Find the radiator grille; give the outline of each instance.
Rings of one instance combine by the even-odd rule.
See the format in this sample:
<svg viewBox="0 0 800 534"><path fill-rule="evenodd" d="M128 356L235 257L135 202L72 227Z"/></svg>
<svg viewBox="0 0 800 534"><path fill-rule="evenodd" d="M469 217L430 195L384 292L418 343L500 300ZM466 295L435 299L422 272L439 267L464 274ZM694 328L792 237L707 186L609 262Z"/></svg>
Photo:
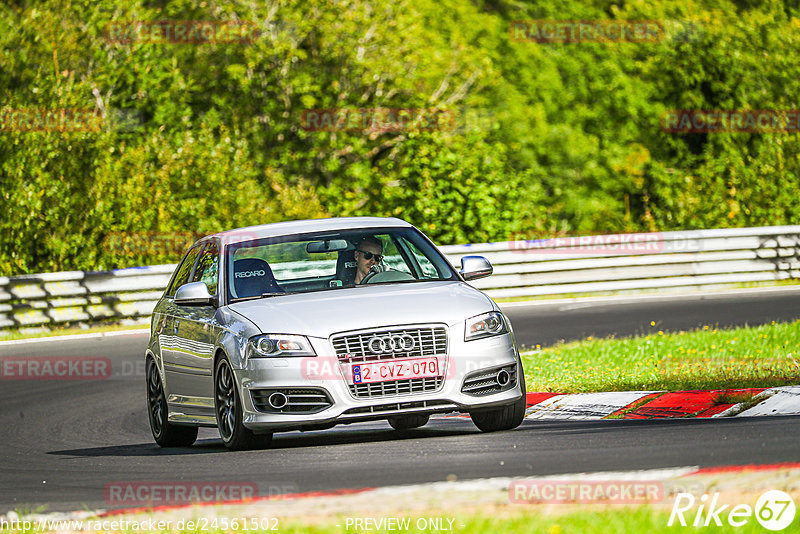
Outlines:
<svg viewBox="0 0 800 534"><path fill-rule="evenodd" d="M438 357L440 376L356 384L349 384L350 393L356 398L373 398L419 394L437 391L442 387L448 349L448 338L446 326L413 325L411 326L376 329L371 331L339 334L332 337L331 341L345 377L350 374L350 364L383 361L403 358Z"/></svg>
<svg viewBox="0 0 800 534"><path fill-rule="evenodd" d="M437 390L441 387L444 377L419 378L393 381L378 382L361 384L350 384L350 392L357 398L368 398L381 397L395 395L408 395L431 392Z"/></svg>
<svg viewBox="0 0 800 534"><path fill-rule="evenodd" d="M443 356L447 354L447 331L445 327L406 327L371 331L352 334L337 335L332 338L333 347L340 362L351 363L377 361L388 359L420 357L425 356ZM372 346L377 348L386 347L385 351L374 352L370 350L370 342L376 338L383 341L373 342ZM403 350L402 342L407 343L409 339L413 340L413 347L409 350ZM392 340L399 341L396 345L398 350L391 350Z"/></svg>

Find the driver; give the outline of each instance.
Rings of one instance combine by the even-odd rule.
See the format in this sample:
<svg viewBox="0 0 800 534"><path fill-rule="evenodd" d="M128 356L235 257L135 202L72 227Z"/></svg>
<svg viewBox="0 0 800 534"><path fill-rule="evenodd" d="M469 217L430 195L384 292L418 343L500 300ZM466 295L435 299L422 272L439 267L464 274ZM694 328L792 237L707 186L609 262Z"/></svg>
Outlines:
<svg viewBox="0 0 800 534"><path fill-rule="evenodd" d="M356 267L355 284L360 284L364 278L369 272L372 267L379 264L383 260L382 249L383 249L381 241L377 238L373 236L365 236L357 243L354 255L356 262Z"/></svg>

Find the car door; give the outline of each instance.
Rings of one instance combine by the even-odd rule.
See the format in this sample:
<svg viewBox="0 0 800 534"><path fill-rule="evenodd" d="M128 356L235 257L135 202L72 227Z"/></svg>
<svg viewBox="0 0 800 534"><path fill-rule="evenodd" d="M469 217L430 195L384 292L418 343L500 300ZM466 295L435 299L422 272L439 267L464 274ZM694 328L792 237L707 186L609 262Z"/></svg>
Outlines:
<svg viewBox="0 0 800 534"><path fill-rule="evenodd" d="M173 364L180 378L179 388L182 399L174 399L191 408L186 411L194 413L205 413L208 409L213 415L213 363L216 331L215 306L209 305L183 306L176 306L174 330L178 347L174 352ZM188 282L205 282L211 295L216 296L218 288L219 256L219 244L214 240L207 242L198 259Z"/></svg>
<svg viewBox="0 0 800 534"><path fill-rule="evenodd" d="M175 293L179 287L189 282L196 262L202 249L202 245L196 245L187 252L167 290L164 299L156 309L159 345L163 362L165 375L165 392L168 397L181 394L183 382L178 362L180 347L177 333L183 311L174 302Z"/></svg>

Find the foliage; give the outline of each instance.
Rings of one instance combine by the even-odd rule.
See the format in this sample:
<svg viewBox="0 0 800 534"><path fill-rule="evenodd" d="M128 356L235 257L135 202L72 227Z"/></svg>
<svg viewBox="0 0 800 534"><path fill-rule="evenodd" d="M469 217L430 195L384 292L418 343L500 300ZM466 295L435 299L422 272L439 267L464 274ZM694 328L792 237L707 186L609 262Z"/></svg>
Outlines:
<svg viewBox="0 0 800 534"><path fill-rule="evenodd" d="M795 8L774 0L755 5L727 1L651 2L541 2L421 0L375 3L364 0L275 1L15 0L0 9L0 275L71 269L101 269L175 261L182 247L136 247L132 250L109 246L110 238L126 235L134 241L170 234L204 234L230 228L290 219L356 215L398 216L413 222L440 243L501 241L521 232L534 236L790 224L798 223L800 149L797 133L666 133L659 127L663 111L678 109L793 109L800 93L800 22ZM666 28L662 39L650 42L539 43L512 39L511 21L530 20L654 20ZM108 24L132 25L133 21L191 21L240 21L259 30L245 42L188 44L113 41ZM439 112L450 118L441 129L414 125L400 129L314 131L304 128L304 112L316 109L388 109ZM25 131L9 118L15 110L62 110L89 110L102 118L100 127L84 131Z"/></svg>

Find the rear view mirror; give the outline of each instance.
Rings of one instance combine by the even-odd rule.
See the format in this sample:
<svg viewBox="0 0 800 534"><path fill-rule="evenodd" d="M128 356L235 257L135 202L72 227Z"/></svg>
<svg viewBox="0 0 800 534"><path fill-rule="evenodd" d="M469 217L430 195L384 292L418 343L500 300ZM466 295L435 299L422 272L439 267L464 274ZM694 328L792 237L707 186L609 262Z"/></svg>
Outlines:
<svg viewBox="0 0 800 534"><path fill-rule="evenodd" d="M343 239L334 239L330 240L318 241L309 242L306 247L307 253L325 253L346 250L348 247L348 242Z"/></svg>

